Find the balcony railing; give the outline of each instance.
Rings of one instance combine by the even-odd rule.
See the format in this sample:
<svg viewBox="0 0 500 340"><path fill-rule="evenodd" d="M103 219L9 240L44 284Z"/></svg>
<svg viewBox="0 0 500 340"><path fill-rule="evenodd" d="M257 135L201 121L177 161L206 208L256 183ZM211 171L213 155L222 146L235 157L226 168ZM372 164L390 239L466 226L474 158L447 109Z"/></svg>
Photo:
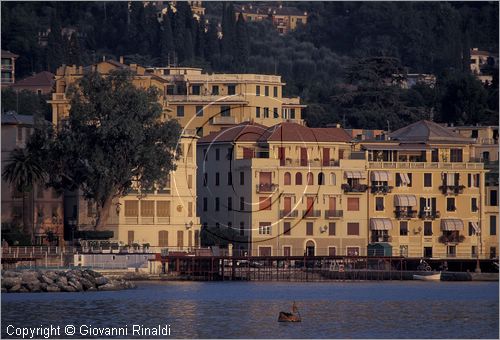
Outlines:
<svg viewBox="0 0 500 340"><path fill-rule="evenodd" d="M343 210L325 210L325 217L326 219L339 218L343 217Z"/></svg>
<svg viewBox="0 0 500 340"><path fill-rule="evenodd" d="M369 168L374 169L378 168L383 169L464 169L479 170L484 168L484 164L479 162L465 162L461 163L457 162L369 162Z"/></svg>
<svg viewBox="0 0 500 340"><path fill-rule="evenodd" d="M341 163L337 160L330 160L329 162L325 162L325 163L321 160L317 159L311 160L305 160L286 158L284 164L285 166L302 167L338 167Z"/></svg>
<svg viewBox="0 0 500 340"><path fill-rule="evenodd" d="M415 218L417 212L414 210L395 210L395 215L397 219L406 219Z"/></svg>
<svg viewBox="0 0 500 340"><path fill-rule="evenodd" d="M310 209L308 210L303 210L303 217L306 218L317 218L321 216L321 211L319 210L314 210Z"/></svg>
<svg viewBox="0 0 500 340"><path fill-rule="evenodd" d="M440 191L445 195L449 195L450 194L455 195L462 194L465 187L464 185L443 185L439 186Z"/></svg>
<svg viewBox="0 0 500 340"><path fill-rule="evenodd" d="M186 95L174 94L176 95L166 95L168 102L205 102L210 103L217 102L221 103L228 102L246 102L245 96L241 95L209 95L211 94L203 95L196 95L192 94Z"/></svg>
<svg viewBox="0 0 500 340"><path fill-rule="evenodd" d="M438 240L439 242L444 244L455 243L461 243L465 241L465 236L463 235L459 235L454 234L450 235L443 235L439 236Z"/></svg>
<svg viewBox="0 0 500 340"><path fill-rule="evenodd" d="M367 185L363 184L350 185L348 184L343 184L342 183L341 188L344 192L345 193L362 193L367 191L368 187Z"/></svg>
<svg viewBox="0 0 500 340"><path fill-rule="evenodd" d="M298 211L296 210L280 210L280 218L296 218L298 215Z"/></svg>
<svg viewBox="0 0 500 340"><path fill-rule="evenodd" d="M371 238L371 243L384 242L392 242L392 237L388 235L372 235Z"/></svg>
<svg viewBox="0 0 500 340"><path fill-rule="evenodd" d="M219 125L232 124L236 124L236 118L231 116L221 116L217 117L213 117L211 125Z"/></svg>
<svg viewBox="0 0 500 340"><path fill-rule="evenodd" d="M438 211L420 211L418 215L419 218L422 219L429 219L433 220L437 218L440 218L440 212Z"/></svg>
<svg viewBox="0 0 500 340"><path fill-rule="evenodd" d="M371 193L376 194L386 194L392 192L393 186L384 185L378 186L373 186L372 184L371 189Z"/></svg>
<svg viewBox="0 0 500 340"><path fill-rule="evenodd" d="M256 192L259 193L268 193L275 192L278 188L278 184L268 183L270 184L257 184L256 187Z"/></svg>

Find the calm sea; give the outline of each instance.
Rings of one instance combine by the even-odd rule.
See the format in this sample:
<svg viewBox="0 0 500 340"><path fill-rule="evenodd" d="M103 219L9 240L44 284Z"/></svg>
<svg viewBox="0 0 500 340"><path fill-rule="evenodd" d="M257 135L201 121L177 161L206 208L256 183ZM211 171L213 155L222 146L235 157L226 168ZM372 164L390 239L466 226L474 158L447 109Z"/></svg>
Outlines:
<svg viewBox="0 0 500 340"><path fill-rule="evenodd" d="M113 292L14 294L1 294L2 338L9 337L6 332L7 326L12 325L16 327L61 326L61 337L65 337L62 327L74 324L77 334L81 326L98 328L107 327L127 327L130 336L134 324L149 327L170 324L171 338L499 338L499 286L497 282L387 282L319 283L190 282L178 282L138 283L139 289ZM303 323L277 323L278 311L290 310L293 299L297 302Z"/></svg>

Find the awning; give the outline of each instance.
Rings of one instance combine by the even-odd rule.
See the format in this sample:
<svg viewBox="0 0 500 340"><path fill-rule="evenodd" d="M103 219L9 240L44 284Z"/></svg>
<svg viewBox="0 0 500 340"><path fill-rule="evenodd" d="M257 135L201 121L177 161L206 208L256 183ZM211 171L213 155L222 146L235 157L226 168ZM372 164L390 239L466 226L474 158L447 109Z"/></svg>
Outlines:
<svg viewBox="0 0 500 340"><path fill-rule="evenodd" d="M392 229L392 222L390 219L386 218L371 218L370 221L370 229L373 230L388 230Z"/></svg>
<svg viewBox="0 0 500 340"><path fill-rule="evenodd" d="M395 195L394 201L394 205L397 207L413 207L417 205L417 200L415 195Z"/></svg>
<svg viewBox="0 0 500 340"><path fill-rule="evenodd" d="M464 226L464 224L462 220L458 219L442 219L441 222L441 230L448 231L452 231L463 230Z"/></svg>
<svg viewBox="0 0 500 340"><path fill-rule="evenodd" d="M366 177L363 171L345 171L344 174L344 178L362 179Z"/></svg>
<svg viewBox="0 0 500 340"><path fill-rule="evenodd" d="M446 185L449 186L454 186L455 184L455 174L453 173L447 173L446 176Z"/></svg>
<svg viewBox="0 0 500 340"><path fill-rule="evenodd" d="M477 222L470 222L476 234L479 234L479 226Z"/></svg>
<svg viewBox="0 0 500 340"><path fill-rule="evenodd" d="M400 173L399 176L402 184L405 185L409 185L411 182L409 177L408 174L404 173Z"/></svg>
<svg viewBox="0 0 500 340"><path fill-rule="evenodd" d="M371 180L374 181L389 181L389 172L385 171L372 171L371 174Z"/></svg>

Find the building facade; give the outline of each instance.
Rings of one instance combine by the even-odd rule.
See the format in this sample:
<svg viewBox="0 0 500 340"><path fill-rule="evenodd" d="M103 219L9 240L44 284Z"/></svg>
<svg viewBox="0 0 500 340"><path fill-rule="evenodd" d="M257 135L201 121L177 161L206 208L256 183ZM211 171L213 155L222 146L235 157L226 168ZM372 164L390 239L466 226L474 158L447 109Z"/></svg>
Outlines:
<svg viewBox="0 0 500 340"><path fill-rule="evenodd" d="M15 60L19 56L9 51L1 50L1 88L12 85L15 81Z"/></svg>
<svg viewBox="0 0 500 340"><path fill-rule="evenodd" d="M493 74L498 72L498 54L496 54L486 51L479 50L478 48L472 48L470 51L470 70L474 76L478 79L484 84L491 84L493 80Z"/></svg>
<svg viewBox="0 0 500 340"><path fill-rule="evenodd" d="M33 234L35 244L40 244L63 245L63 197L52 189L45 188L45 183L37 183L32 191L24 194L18 191L11 185L2 178L2 187L1 191L2 199L2 224L6 223L19 228L23 225L23 220L28 223ZM2 174L12 151L17 148L24 148L33 128L33 116L25 116L12 113L2 114L1 120L2 132ZM27 215L23 218L23 214Z"/></svg>
<svg viewBox="0 0 500 340"><path fill-rule="evenodd" d="M36 93L40 95L45 94L50 94L53 90L54 82L54 74L46 71L43 71L38 73L20 80L16 81L11 87L14 91L21 91L25 90L30 91Z"/></svg>
<svg viewBox="0 0 500 340"><path fill-rule="evenodd" d="M236 20L241 12L245 21L262 21L267 19L271 19L273 24L278 32L281 34L285 34L296 29L299 25L303 25L307 24L307 12L304 12L295 7L284 6L281 4L277 5L270 5L262 4L258 5L250 4L243 4L241 5L237 4L234 6L236 18Z"/></svg>

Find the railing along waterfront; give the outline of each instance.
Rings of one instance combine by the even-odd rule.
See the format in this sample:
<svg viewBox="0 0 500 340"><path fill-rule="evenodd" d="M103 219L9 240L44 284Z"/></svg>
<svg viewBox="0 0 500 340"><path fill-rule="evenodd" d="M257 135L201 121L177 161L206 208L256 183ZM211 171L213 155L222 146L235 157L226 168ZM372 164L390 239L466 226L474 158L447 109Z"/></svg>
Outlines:
<svg viewBox="0 0 500 340"><path fill-rule="evenodd" d="M369 169L379 169L377 168L386 169L436 169L459 170L465 169L472 170L479 170L484 169L484 163L475 162L465 162L461 163L457 162L396 162L377 162L369 161Z"/></svg>

